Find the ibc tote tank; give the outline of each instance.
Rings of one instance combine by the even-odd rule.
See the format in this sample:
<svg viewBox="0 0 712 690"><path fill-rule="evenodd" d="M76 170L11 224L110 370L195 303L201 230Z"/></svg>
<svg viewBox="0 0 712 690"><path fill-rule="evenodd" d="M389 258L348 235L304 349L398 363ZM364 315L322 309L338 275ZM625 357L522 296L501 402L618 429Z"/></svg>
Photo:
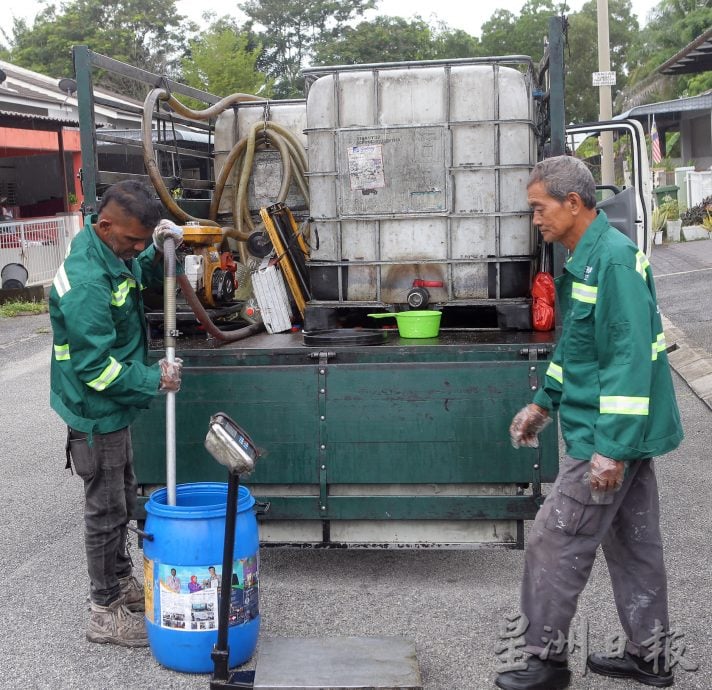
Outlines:
<svg viewBox="0 0 712 690"><path fill-rule="evenodd" d="M317 68L304 70L309 86L307 100L307 133L311 204L310 211L319 240L318 247L312 242L311 271L328 272L334 284L320 293L315 286L316 302L397 304L405 302L405 294L415 280L442 281L442 287L430 288L431 302L441 305L474 305L505 301L523 302L529 291L534 240L526 194L526 182L536 156L532 66L529 58L518 56L485 60L475 59Z"/></svg>

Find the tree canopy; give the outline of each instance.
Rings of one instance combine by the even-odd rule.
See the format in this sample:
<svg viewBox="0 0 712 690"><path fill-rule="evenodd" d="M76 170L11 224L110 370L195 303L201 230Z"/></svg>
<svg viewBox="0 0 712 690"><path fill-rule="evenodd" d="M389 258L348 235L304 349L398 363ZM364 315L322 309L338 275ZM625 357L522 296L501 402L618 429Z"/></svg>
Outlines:
<svg viewBox="0 0 712 690"><path fill-rule="evenodd" d="M15 64L55 77L65 77L73 74L71 46L81 44L89 45L92 50L132 65L159 72L167 71L186 34L196 28L177 12L175 0L161 0L155 3L142 0L68 0L58 5L46 4L30 26L22 19L14 19L11 35L5 35L10 47L10 58Z"/></svg>
<svg viewBox="0 0 712 690"><path fill-rule="evenodd" d="M189 41L187 53L180 59L181 78L184 83L220 96L225 96L238 92L261 95L265 97L272 97L273 80L256 68L262 52L262 46L251 33L239 27L227 16L214 21L199 37Z"/></svg>
<svg viewBox="0 0 712 690"><path fill-rule="evenodd" d="M644 30L639 33L632 42L627 52L630 74L627 87L616 105L621 109L647 102L671 99L682 96L694 96L712 88L712 76L709 72L693 75L684 75L677 77L665 77L657 73L656 69L712 25L712 3L708 0L662 0L649 12L649 21Z"/></svg>
<svg viewBox="0 0 712 690"><path fill-rule="evenodd" d="M568 120L578 122L594 121L599 119L599 95L598 88L592 86L592 73L599 71L597 32L597 0L589 0L578 13L574 13L570 18L568 38L570 48L565 55L566 67L566 84L565 97ZM627 50L638 34L638 22L633 14L630 0L609 0L609 35L611 70L616 73L616 85L612 89L613 98L627 85Z"/></svg>
<svg viewBox="0 0 712 690"><path fill-rule="evenodd" d="M506 10L495 10L490 19L482 25L481 47L484 55L501 55L514 54L531 56L535 61L539 61L543 55L545 42L548 32L549 18L562 13L566 7L566 2L553 3L553 0L527 0L518 16Z"/></svg>
<svg viewBox="0 0 712 690"><path fill-rule="evenodd" d="M341 36L333 40L320 42L316 47L314 61L316 65L337 64L354 64L466 57L478 55L479 43L477 39L462 31L451 31L444 23L432 28L421 17L409 20L399 17L381 16L372 21L361 22L355 28L347 27Z"/></svg>
<svg viewBox="0 0 712 690"><path fill-rule="evenodd" d="M33 24L15 18L9 31L3 31L7 45L0 55L15 64L56 77L72 75L71 45L86 44L94 51L222 95L233 91L257 92L279 98L304 96L300 70L307 64L364 63L511 54L530 55L537 62L542 55L549 17L569 10L564 0L525 0L519 14L497 8L483 25L479 38L445 24L422 19L382 16L366 21L363 13L376 7L378 0L246 0L239 6L248 18L243 24L230 17L206 17L202 30L177 12L175 0L59 0L58 4L46 1ZM664 78L656 72L658 67L712 24L711 0L661 0L651 8L645 29L640 31L629 0L609 0L611 67L616 73L616 113L641 103L693 95L712 88L712 73ZM598 71L596 0L588 0L579 12L569 12L568 46L565 56L567 71L567 121L593 120L598 118L598 90L591 85L591 73Z"/></svg>
<svg viewBox="0 0 712 690"><path fill-rule="evenodd" d="M302 80L299 73L318 42L332 40L340 36L349 22L375 6L377 0L302 0L291 2L280 0L248 0L239 6L249 19L248 27L255 31L263 46L264 53L260 65L275 82L275 95L279 97L300 97L303 93Z"/></svg>

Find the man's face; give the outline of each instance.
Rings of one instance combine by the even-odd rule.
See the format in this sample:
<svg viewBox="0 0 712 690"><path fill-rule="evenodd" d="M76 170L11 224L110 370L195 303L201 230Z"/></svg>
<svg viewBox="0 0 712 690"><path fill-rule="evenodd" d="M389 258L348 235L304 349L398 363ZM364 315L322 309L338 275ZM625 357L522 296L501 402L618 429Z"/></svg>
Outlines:
<svg viewBox="0 0 712 690"><path fill-rule="evenodd" d="M562 202L548 195L543 182L536 182L527 188L528 202L533 212L533 224L538 227L544 241L548 243L559 242L568 248L572 241L575 223L575 215L572 211L572 202L567 198Z"/></svg>
<svg viewBox="0 0 712 690"><path fill-rule="evenodd" d="M103 209L96 225L98 233L103 242L121 259L126 260L134 258L144 250L152 235L153 229L144 227L139 220L126 213L123 208L111 200Z"/></svg>

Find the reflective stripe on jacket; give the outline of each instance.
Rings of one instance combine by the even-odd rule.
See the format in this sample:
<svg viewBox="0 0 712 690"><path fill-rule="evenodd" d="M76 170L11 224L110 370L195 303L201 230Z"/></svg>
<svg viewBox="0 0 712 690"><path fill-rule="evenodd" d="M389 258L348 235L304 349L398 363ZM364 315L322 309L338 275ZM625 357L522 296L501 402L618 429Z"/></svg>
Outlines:
<svg viewBox="0 0 712 690"><path fill-rule="evenodd" d="M585 232L556 282L560 313L563 317L562 333L542 386L533 401L548 409L558 410L563 437L570 457L588 461L594 452L618 460L646 459L671 451L681 443L683 433L670 372L661 320L657 305L653 276L646 256L623 234L609 225L605 213L599 211L597 217Z"/></svg>
<svg viewBox="0 0 712 690"><path fill-rule="evenodd" d="M142 287L161 283L163 262L154 265L155 249L151 246L135 260L125 261L118 258L97 236L91 224L97 220L94 216L88 219L85 227L72 241L68 255L56 274L49 296L49 310L53 333L50 404L68 426L86 433L108 433L128 426L141 409L147 408L152 398L158 394L160 374L158 365L146 366L147 336L141 292Z"/></svg>

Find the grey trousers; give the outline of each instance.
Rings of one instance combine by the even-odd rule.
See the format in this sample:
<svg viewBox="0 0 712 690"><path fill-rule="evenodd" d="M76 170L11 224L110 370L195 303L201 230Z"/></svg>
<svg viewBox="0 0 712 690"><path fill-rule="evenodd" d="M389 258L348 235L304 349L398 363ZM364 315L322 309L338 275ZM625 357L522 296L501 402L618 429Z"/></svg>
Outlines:
<svg viewBox="0 0 712 690"><path fill-rule="evenodd" d="M90 585L90 595L93 602L105 607L120 596L119 578L132 574L132 564L126 549L127 525L136 503L136 493L137 485L132 463L133 457L129 427L107 434L93 434L92 446L88 445L87 434L69 429L70 454L76 473L84 480L85 502L85 545Z"/></svg>
<svg viewBox="0 0 712 690"><path fill-rule="evenodd" d="M641 644L653 636L657 620L665 632L669 631L667 584L659 522L659 504L657 484L652 460L629 462L622 488L618 492L607 494L600 505L593 502L586 475L590 470L589 463L566 457L563 461L556 481L534 521L527 544L521 595L521 610L529 622L525 635L524 651L538 655L546 649L548 641L554 641L560 633L567 639L579 596L589 578L598 545L602 545L611 579L618 615L627 639L626 647L630 653L645 656L650 652ZM566 650L558 652L555 645L549 645L548 659L563 660L567 657Z"/></svg>

